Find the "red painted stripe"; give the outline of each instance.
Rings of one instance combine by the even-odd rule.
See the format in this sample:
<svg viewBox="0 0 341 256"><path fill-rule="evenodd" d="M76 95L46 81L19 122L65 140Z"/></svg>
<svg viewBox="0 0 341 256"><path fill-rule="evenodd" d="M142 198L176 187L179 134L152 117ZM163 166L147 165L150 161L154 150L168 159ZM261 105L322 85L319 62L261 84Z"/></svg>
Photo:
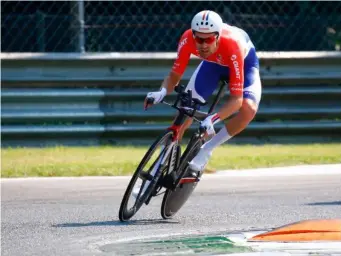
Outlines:
<svg viewBox="0 0 341 256"><path fill-rule="evenodd" d="M205 11L203 15L202 21L203 20L204 20L207 12Z"/></svg>

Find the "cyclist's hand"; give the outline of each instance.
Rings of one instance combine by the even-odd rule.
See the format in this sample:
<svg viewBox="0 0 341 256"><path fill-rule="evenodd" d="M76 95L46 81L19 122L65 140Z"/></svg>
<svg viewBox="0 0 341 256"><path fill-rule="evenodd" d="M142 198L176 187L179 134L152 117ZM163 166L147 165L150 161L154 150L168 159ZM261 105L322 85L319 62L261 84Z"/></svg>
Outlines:
<svg viewBox="0 0 341 256"><path fill-rule="evenodd" d="M166 95L167 94L167 90L164 88L163 87L160 91L154 92L150 92L148 93L144 102L144 109L149 108L147 107L151 105L147 103L148 99L153 99L153 104L156 104L161 102Z"/></svg>
<svg viewBox="0 0 341 256"><path fill-rule="evenodd" d="M215 133L214 124L220 121L219 115L217 114L213 114L215 115L211 115L206 118L201 122L200 126L205 129L208 136L215 135Z"/></svg>

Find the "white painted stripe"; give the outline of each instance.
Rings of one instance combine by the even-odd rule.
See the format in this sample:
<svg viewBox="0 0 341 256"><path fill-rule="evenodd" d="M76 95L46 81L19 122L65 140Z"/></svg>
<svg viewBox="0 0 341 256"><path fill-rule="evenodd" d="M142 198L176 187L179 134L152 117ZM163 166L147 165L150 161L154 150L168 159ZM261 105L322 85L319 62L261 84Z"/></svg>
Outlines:
<svg viewBox="0 0 341 256"><path fill-rule="evenodd" d="M318 252L322 253L338 253L338 255L341 255L341 242L329 241L331 242L325 241L303 242L265 242L267 241L261 242L248 242L247 240L254 236L268 231L264 231L252 232L245 232L237 234L232 234L225 236L229 239L235 244L241 246L247 246L257 251L280 251L290 253L289 255L296 255L300 252L300 255L309 255L309 253L314 253Z"/></svg>
<svg viewBox="0 0 341 256"><path fill-rule="evenodd" d="M251 253L242 253L224 254L215 254L215 256L247 256L291 256L292 254L285 252L253 252Z"/></svg>
<svg viewBox="0 0 341 256"><path fill-rule="evenodd" d="M82 176L80 177L35 177L15 178L1 178L1 182L15 182L30 181L34 182L35 181L54 181L52 180L58 181L69 180L67 181L76 180L111 180L109 179L116 180L127 180L131 178L131 176Z"/></svg>
<svg viewBox="0 0 341 256"><path fill-rule="evenodd" d="M244 245L249 246L253 249L257 251L282 251L290 253L294 255L300 254L301 255L314 255L314 253L320 253L326 255L341 255L341 242L328 242L330 243L324 242L308 242L286 243L276 243L264 242L260 244L254 244L248 243Z"/></svg>
<svg viewBox="0 0 341 256"><path fill-rule="evenodd" d="M238 177L245 176L284 176L307 175L330 175L341 174L341 164L328 164L324 165L302 165L285 167L263 168L252 169L234 170L228 170L218 171L215 175L224 176L234 176Z"/></svg>
<svg viewBox="0 0 341 256"><path fill-rule="evenodd" d="M286 176L309 175L337 175L341 174L341 164L327 164L323 165L302 165L285 167L265 168L250 169L234 170L225 170L219 171L214 174L209 174L203 175L203 179L215 178L220 176L239 177L250 177L273 176ZM112 179L117 180L127 180L131 178L131 176L83 176L81 177L38 177L16 178L1 178L1 182L31 181L58 180L108 180Z"/></svg>

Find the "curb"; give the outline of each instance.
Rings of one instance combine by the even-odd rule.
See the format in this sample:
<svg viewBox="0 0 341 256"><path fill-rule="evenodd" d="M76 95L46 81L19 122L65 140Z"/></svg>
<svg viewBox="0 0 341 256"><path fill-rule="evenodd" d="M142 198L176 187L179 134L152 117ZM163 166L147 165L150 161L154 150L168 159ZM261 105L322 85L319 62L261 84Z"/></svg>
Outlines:
<svg viewBox="0 0 341 256"><path fill-rule="evenodd" d="M257 242L263 241L266 242L270 241L275 242L297 242L320 241L341 241L341 219L320 219L318 220L307 220L294 223L283 226L275 229L269 232L259 234L247 240L250 242L254 241Z"/></svg>

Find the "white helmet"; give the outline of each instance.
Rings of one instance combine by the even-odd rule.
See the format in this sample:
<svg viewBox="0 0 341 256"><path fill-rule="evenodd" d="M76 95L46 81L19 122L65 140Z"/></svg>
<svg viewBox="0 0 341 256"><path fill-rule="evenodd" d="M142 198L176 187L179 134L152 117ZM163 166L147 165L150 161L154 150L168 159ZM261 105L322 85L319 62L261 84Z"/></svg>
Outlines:
<svg viewBox="0 0 341 256"><path fill-rule="evenodd" d="M222 30L223 24L223 22L220 16L215 12L209 10L205 10L196 14L193 18L191 23L191 27L192 31L195 31L203 33L212 33L216 32L220 35Z"/></svg>

